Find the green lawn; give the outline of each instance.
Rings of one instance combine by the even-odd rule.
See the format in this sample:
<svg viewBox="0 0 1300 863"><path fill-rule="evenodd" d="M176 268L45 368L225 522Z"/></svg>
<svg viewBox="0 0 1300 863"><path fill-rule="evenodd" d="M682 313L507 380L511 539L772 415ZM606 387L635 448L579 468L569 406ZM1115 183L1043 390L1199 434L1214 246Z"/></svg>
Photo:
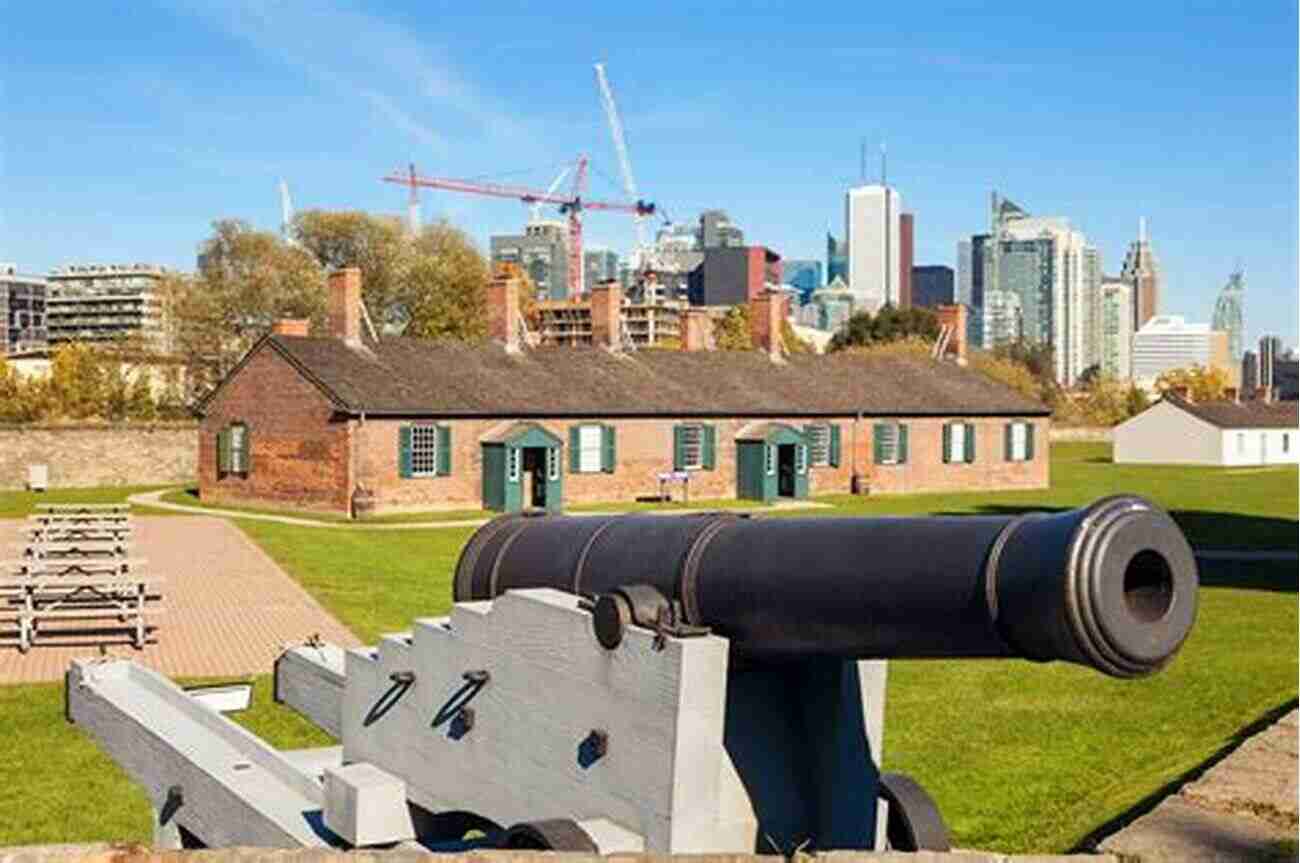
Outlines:
<svg viewBox="0 0 1300 863"><path fill-rule="evenodd" d="M882 514L895 515L937 513L1010 513L1033 509L1075 508L1111 494L1129 493L1143 495L1170 511L1194 546L1276 548L1297 548L1297 468L1293 466L1234 469L1199 467L1115 465L1110 460L1109 444L1068 443L1051 445L1051 489L1030 491L866 496L835 495L817 499L835 505L836 509L787 514Z"/></svg>
<svg viewBox="0 0 1300 863"><path fill-rule="evenodd" d="M1294 566L1244 564L1203 572L1200 613L1193 635L1172 667L1145 681L1116 681L1079 668L1014 661L899 661L892 663L884 747L886 767L912 773L936 796L960 846L1011 852L1064 850L1215 753L1251 722L1296 698L1300 646ZM1198 545L1296 546L1296 468L1241 472L1193 468L1122 467L1109 465L1106 446L1074 444L1053 446L1053 488L1035 492L828 498L837 508L787 514L997 512L1080 505L1107 494L1136 491L1171 509ZM89 741L63 722L57 686L0 687L0 811L21 814L0 819L0 845L29 842L148 838L148 817L141 798ZM370 642L381 633L404 630L414 617L443 614L450 606L452 567L471 529L339 531L241 519L236 523L361 638ZM262 684L258 704L243 720L281 747L321 745L322 734L265 702L269 685ZM87 806L86 799L115 801L111 806Z"/></svg>
<svg viewBox="0 0 1300 863"><path fill-rule="evenodd" d="M0 813L0 847L13 845L105 841L151 841L150 804L142 791L85 735L64 720L62 683L0 687ZM272 744L284 748L333 745L332 739L289 709L272 703L270 675L256 678L253 704L248 711L230 716Z"/></svg>
<svg viewBox="0 0 1300 863"><path fill-rule="evenodd" d="M0 518L22 518L31 514L37 504L92 503L124 503L129 495L169 487L156 485L128 486L100 487L78 489L53 489L43 492L0 490Z"/></svg>

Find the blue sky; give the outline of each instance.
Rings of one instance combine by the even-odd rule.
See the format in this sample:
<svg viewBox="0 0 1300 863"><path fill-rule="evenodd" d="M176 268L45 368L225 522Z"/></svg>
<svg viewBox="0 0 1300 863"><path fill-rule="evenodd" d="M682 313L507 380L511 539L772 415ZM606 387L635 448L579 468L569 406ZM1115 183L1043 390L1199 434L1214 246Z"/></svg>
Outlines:
<svg viewBox="0 0 1300 863"><path fill-rule="evenodd" d="M1162 310L1208 321L1216 293L1237 261L1247 268L1247 336L1270 330L1297 342L1297 12L1292 2L911 4L590 4L421 3L354 5L291 2L8 4L0 79L0 258L31 272L75 260L150 260L188 269L212 219L237 216L267 229L279 225L278 181L287 180L296 206L402 212L405 190L378 182L380 175L411 160L427 175L489 178L543 186L580 151L591 155L591 197L619 198L618 173L590 65L605 60L621 109L642 194L682 220L709 206L725 207L750 238L790 257L822 257L826 227L842 230L842 192L859 174L859 140L868 139L874 176L881 140L888 143L890 178L916 216L916 261L954 265L956 240L984 227L992 187L1037 214L1067 216L1101 248L1106 271L1116 272L1144 214L1167 277ZM469 231L484 248L489 233L517 230L524 217L522 204L446 193L424 193L424 218L445 217ZM586 221L588 241L625 249L633 236L630 219L592 212Z"/></svg>

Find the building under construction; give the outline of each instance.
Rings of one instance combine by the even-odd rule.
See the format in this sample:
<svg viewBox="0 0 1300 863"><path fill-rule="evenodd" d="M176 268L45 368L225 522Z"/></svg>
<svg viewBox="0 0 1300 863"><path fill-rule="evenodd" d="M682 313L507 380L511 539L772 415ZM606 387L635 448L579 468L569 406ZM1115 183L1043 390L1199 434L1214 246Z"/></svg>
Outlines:
<svg viewBox="0 0 1300 863"><path fill-rule="evenodd" d="M533 308L534 320L532 324L538 344L572 346L602 343L608 333L626 349L649 348L680 348L688 325L687 318L692 315L699 319L699 324L711 334L712 322L705 310L691 310L686 301L666 300L643 302L628 301L617 281L608 281L597 286L588 294L578 300L542 300Z"/></svg>

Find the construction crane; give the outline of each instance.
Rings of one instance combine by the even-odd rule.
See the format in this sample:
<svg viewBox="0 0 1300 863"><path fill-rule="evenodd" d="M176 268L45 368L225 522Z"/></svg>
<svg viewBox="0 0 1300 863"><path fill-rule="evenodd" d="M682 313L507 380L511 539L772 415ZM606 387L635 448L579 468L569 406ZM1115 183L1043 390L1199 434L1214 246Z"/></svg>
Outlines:
<svg viewBox="0 0 1300 863"><path fill-rule="evenodd" d="M594 67L601 99L610 128L611 135L619 162L625 193L629 199L635 200L639 198L627 147L622 123L606 73L603 63L595 63ZM648 246L643 216L637 216L634 221L636 244L633 258L641 258Z"/></svg>
<svg viewBox="0 0 1300 863"><path fill-rule="evenodd" d="M282 221L281 222L281 234L283 239L291 243L293 242L291 232L294 213L287 182L281 178L279 185Z"/></svg>
<svg viewBox="0 0 1300 863"><path fill-rule="evenodd" d="M529 205L542 204L555 204L568 218L569 229L568 262L568 294L572 300L583 294L582 215L586 209L630 214L636 217L643 217L656 213L655 203L638 200L628 202L616 202L587 200L583 198L586 182L587 158L580 155L574 167L574 180L571 192L567 195L517 186L449 178L432 178L419 176L412 165L407 173L396 172L382 177L382 181L407 186L414 190L421 187L519 200Z"/></svg>
<svg viewBox="0 0 1300 863"><path fill-rule="evenodd" d="M551 195L556 193L560 185L573 167L573 165L566 165L556 177L548 188L546 194ZM531 210L531 217L533 222L540 221L542 214L543 203L539 202L532 205Z"/></svg>

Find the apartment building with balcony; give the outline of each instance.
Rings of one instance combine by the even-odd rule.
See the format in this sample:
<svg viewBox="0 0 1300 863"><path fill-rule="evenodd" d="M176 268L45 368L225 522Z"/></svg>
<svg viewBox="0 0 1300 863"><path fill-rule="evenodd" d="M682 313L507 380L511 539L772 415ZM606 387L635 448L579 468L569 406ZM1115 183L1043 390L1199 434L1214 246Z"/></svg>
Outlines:
<svg viewBox="0 0 1300 863"><path fill-rule="evenodd" d="M166 305L161 289L161 282L168 271L159 265L134 263L130 264L76 264L53 269L48 273L45 305L47 337L51 346L69 342L104 342L139 336L145 345L161 350L168 350Z"/></svg>

